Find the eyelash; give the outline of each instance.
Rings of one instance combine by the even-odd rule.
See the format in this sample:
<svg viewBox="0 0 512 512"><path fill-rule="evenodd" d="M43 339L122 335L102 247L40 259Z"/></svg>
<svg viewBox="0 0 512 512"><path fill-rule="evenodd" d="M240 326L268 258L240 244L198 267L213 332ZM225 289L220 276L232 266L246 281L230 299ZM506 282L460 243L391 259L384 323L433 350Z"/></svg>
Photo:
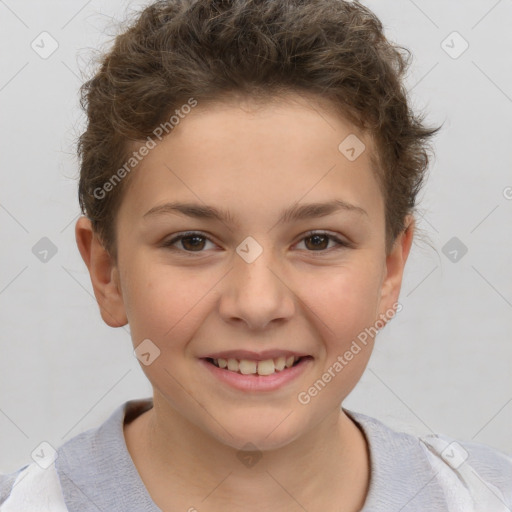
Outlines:
<svg viewBox="0 0 512 512"><path fill-rule="evenodd" d="M199 231L189 231L181 234L169 240L162 243L161 247L181 252L189 256L194 256L206 251L203 250L199 251L189 251L185 249L174 247L174 244L186 238L197 237L204 238L210 242L215 243L205 234ZM303 241L316 235L325 236L332 241L336 242L337 246L328 249L310 250L305 249L307 252L315 254L316 253L320 255L328 253L333 250L337 250L345 248L350 248L351 244L330 233L321 231L312 231L305 234L298 243Z"/></svg>

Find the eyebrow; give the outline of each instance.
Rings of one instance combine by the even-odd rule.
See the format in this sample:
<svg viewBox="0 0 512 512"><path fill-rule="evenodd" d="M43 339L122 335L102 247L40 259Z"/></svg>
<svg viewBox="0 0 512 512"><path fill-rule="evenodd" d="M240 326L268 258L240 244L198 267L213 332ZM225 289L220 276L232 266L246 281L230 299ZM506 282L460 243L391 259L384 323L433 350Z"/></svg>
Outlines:
<svg viewBox="0 0 512 512"><path fill-rule="evenodd" d="M338 199L327 202L319 203L295 204L283 211L277 222L279 224L322 217L341 211L352 212L369 217L368 214L363 208ZM228 224L234 224L238 221L229 211L216 208L212 206L180 202L170 202L154 207L144 214L143 218L161 214L180 214L199 219L216 220Z"/></svg>

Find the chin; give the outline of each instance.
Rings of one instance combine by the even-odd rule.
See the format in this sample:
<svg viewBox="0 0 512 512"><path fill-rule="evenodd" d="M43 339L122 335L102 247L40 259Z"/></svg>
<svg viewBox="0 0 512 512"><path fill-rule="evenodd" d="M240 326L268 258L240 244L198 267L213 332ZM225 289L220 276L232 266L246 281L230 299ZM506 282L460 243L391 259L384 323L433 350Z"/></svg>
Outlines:
<svg viewBox="0 0 512 512"><path fill-rule="evenodd" d="M220 442L237 450L246 450L250 451L255 450L263 451L276 450L289 444L299 437L301 433L298 428L291 424L285 425L287 420L282 421L287 415L283 415L279 418L274 418L268 415L267 420L260 419L248 424L247 419L236 422L222 423L225 430L221 428L216 430L215 436Z"/></svg>

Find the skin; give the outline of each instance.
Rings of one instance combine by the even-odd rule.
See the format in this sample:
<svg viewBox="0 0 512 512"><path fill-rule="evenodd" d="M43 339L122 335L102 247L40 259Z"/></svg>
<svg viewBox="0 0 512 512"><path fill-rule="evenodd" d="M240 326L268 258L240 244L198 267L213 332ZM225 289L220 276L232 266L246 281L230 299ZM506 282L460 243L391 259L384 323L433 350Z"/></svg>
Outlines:
<svg viewBox="0 0 512 512"><path fill-rule="evenodd" d="M414 219L409 216L389 255L385 250L384 201L370 164L371 140L321 102L293 94L262 105L239 99L197 106L133 171L116 219L118 258L114 262L93 232L89 220L81 216L76 225L77 244L90 273L92 283L104 322L115 328L129 323L134 347L149 338L161 352L149 366L140 365L154 388L154 407L124 427L128 451L154 501L160 508L208 511L262 510L357 511L363 506L370 478L368 445L362 431L339 406L359 380L370 358L373 339L305 406L296 399L299 393L307 390L345 352L364 329L375 324L398 300L404 268L413 239ZM211 375L197 359L215 351L237 349L258 351L277 348L310 354L314 359L298 378L277 391L249 393L232 389ZM277 224L281 211L296 203L326 202L336 198L363 208L367 214L341 210L329 215ZM154 206L177 200L228 209L237 220L237 224L170 213L144 216ZM367 149L352 163L337 148L349 134L357 134ZM249 264L236 253L236 247L249 235L264 249L256 260ZM176 242L173 250L161 244L186 230L202 231L211 241L199 238L199 252L190 243ZM263 457L252 467L244 466L236 455L248 441L258 448ZM329 238L311 239L308 230L325 231L349 243L345 248Z"/></svg>

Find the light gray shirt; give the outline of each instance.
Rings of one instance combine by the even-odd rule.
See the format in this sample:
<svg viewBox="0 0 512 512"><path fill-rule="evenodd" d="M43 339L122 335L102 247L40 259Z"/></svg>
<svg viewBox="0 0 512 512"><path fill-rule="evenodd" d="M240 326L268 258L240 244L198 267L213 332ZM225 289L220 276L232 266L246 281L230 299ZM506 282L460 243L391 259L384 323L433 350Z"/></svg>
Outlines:
<svg viewBox="0 0 512 512"><path fill-rule="evenodd" d="M369 490L362 512L512 512L512 456L480 443L457 441L444 435L430 435L419 438L406 433L394 431L375 418L343 409L359 425L368 442L371 468ZM69 440L58 449L51 464L34 462L9 475L0 475L0 512L160 512L146 489L128 452L123 432L123 422L131 420L152 407L152 399L130 400L119 406L101 426L86 431ZM201 510L201 504L190 503L191 509Z"/></svg>

